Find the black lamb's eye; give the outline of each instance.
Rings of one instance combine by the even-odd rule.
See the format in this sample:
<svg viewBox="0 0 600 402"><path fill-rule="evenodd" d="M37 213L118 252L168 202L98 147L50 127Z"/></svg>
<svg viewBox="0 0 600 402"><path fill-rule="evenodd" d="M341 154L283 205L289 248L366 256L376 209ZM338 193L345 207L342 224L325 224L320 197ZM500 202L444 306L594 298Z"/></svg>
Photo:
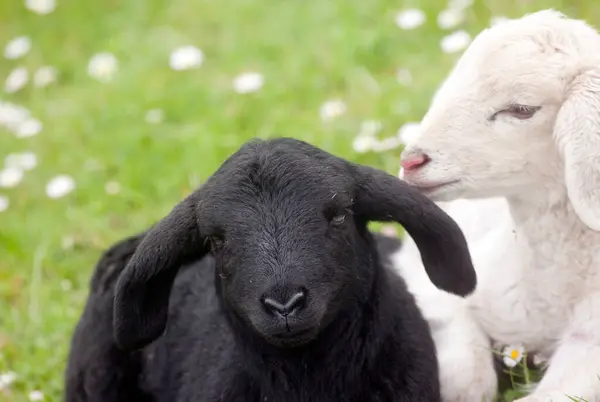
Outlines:
<svg viewBox="0 0 600 402"><path fill-rule="evenodd" d="M340 225L344 223L346 218L346 215L344 214L340 214L342 215L338 215L334 216L331 220L331 223L335 225Z"/></svg>

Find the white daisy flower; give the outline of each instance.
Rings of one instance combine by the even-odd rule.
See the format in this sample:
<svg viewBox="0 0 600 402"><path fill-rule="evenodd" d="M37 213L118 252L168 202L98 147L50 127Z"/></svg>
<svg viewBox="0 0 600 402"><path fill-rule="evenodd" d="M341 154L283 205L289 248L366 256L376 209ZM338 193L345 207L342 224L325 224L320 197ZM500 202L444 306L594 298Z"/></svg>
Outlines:
<svg viewBox="0 0 600 402"><path fill-rule="evenodd" d="M377 140L374 136L366 135L359 135L354 138L352 146L355 152L360 153L365 153L372 150L374 144Z"/></svg>
<svg viewBox="0 0 600 402"><path fill-rule="evenodd" d="M446 36L441 40L440 45L443 52L448 53L453 53L458 52L465 49L469 44L471 40L469 33L463 30L458 30Z"/></svg>
<svg viewBox="0 0 600 402"><path fill-rule="evenodd" d="M111 80L117 71L118 67L118 60L112 53L108 52L100 52L91 57L88 63L88 74L93 78L99 81L103 82L107 82Z"/></svg>
<svg viewBox="0 0 600 402"><path fill-rule="evenodd" d="M509 18L508 18L504 16L492 16L490 19L490 26L495 26L503 23L509 21Z"/></svg>
<svg viewBox="0 0 600 402"><path fill-rule="evenodd" d="M8 197L1 195L0 196L0 212L2 212L8 209L10 203ZM3 377L7 374L0 374L0 391L1 389L2 391L4 382Z"/></svg>
<svg viewBox="0 0 600 402"><path fill-rule="evenodd" d="M7 388L15 382L16 378L16 373L15 373L11 371L7 371L9 372L1 373L0 376L0 390L6 389Z"/></svg>
<svg viewBox="0 0 600 402"><path fill-rule="evenodd" d="M438 26L442 29L452 29L463 23L465 19L465 15L462 9L456 9L450 8L441 11L438 15L437 20Z"/></svg>
<svg viewBox="0 0 600 402"><path fill-rule="evenodd" d="M473 5L473 0L449 0L448 3L448 8L453 9L465 9Z"/></svg>
<svg viewBox="0 0 600 402"><path fill-rule="evenodd" d="M7 188L12 188L18 185L22 181L24 174L23 170L19 168L13 167L7 167L0 171L0 187Z"/></svg>
<svg viewBox="0 0 600 402"><path fill-rule="evenodd" d="M239 75L233 80L233 86L235 91L243 94L258 91L262 87L264 83L264 79L261 73L255 72L247 72Z"/></svg>
<svg viewBox="0 0 600 402"><path fill-rule="evenodd" d="M178 48L173 51L170 55L169 65L172 69L177 71L186 70L199 67L202 65L204 59L204 55L202 51L198 48L194 46L190 45L186 45Z"/></svg>
<svg viewBox="0 0 600 402"><path fill-rule="evenodd" d="M38 120L34 118L29 118L18 126L16 130L16 138L25 138L34 136L38 135L41 131L43 127L42 123Z"/></svg>
<svg viewBox="0 0 600 402"><path fill-rule="evenodd" d="M42 392L37 390L36 390L29 392L29 400L33 402L36 401L40 401L44 400L44 396Z"/></svg>
<svg viewBox="0 0 600 402"><path fill-rule="evenodd" d="M402 68L397 70L396 75L397 80L400 84L405 85L410 85L412 82L412 76L409 70L404 68Z"/></svg>
<svg viewBox="0 0 600 402"><path fill-rule="evenodd" d="M16 105L8 102L4 102L0 101L0 125L4 126L8 129L12 131L16 130L21 124L29 118L30 114L29 110L21 106Z"/></svg>
<svg viewBox="0 0 600 402"><path fill-rule="evenodd" d="M106 183L105 188L106 193L113 195L118 194L120 191L120 186L118 182L114 181L110 181Z"/></svg>
<svg viewBox="0 0 600 402"><path fill-rule="evenodd" d="M366 136L376 136L376 134L380 131L382 127L381 122L374 120L366 120L361 123L361 124L359 132L359 136L363 135Z"/></svg>
<svg viewBox="0 0 600 402"><path fill-rule="evenodd" d="M62 197L72 192L75 188L75 183L74 179L70 176L66 175L58 175L49 181L46 186L46 192L47 196L54 199Z"/></svg>
<svg viewBox="0 0 600 402"><path fill-rule="evenodd" d="M47 14L55 10L56 5L55 0L25 0L25 4L27 9L36 13L41 14Z"/></svg>
<svg viewBox="0 0 600 402"><path fill-rule="evenodd" d="M27 83L29 79L29 75L28 70L24 67L17 67L10 72L6 79L4 84L4 88L5 92L10 93L14 93L22 89Z"/></svg>
<svg viewBox="0 0 600 402"><path fill-rule="evenodd" d="M27 36L19 36L8 42L4 49L4 57L7 59L17 59L22 57L26 55L30 51L31 47L31 39Z"/></svg>
<svg viewBox="0 0 600 402"><path fill-rule="evenodd" d="M330 100L325 102L320 108L320 116L322 120L327 121L331 120L338 117L342 115L346 112L347 108L345 102L339 99Z"/></svg>
<svg viewBox="0 0 600 402"><path fill-rule="evenodd" d="M407 144L418 136L420 127L420 123L416 122L407 122L399 129L397 133L397 137L403 144Z"/></svg>
<svg viewBox="0 0 600 402"><path fill-rule="evenodd" d="M418 9L407 9L400 12L396 15L396 25L402 29L408 30L416 28L420 26L424 23L426 19L426 15L422 10Z"/></svg>
<svg viewBox="0 0 600 402"><path fill-rule="evenodd" d="M74 236L68 235L66 236L64 236L61 240L61 246L63 250L70 250L74 247L75 241L73 237Z"/></svg>
<svg viewBox="0 0 600 402"><path fill-rule="evenodd" d="M55 68L51 66L44 66L37 69L34 73L33 82L36 87L45 87L55 81L57 76L57 72Z"/></svg>
<svg viewBox="0 0 600 402"><path fill-rule="evenodd" d="M151 109L146 112L145 119L145 121L150 124L157 124L161 123L164 119L164 113L162 109Z"/></svg>
<svg viewBox="0 0 600 402"><path fill-rule="evenodd" d="M522 345L509 345L504 348L502 353L503 357L503 361L506 366L512 368L514 367L523 359L524 349Z"/></svg>
<svg viewBox="0 0 600 402"><path fill-rule="evenodd" d="M30 170L36 167L37 163L37 156L32 152L25 152L21 153L16 153L10 154L6 156L4 162L6 167L15 168L20 169L25 171Z"/></svg>
<svg viewBox="0 0 600 402"><path fill-rule="evenodd" d="M394 149L398 147L402 144L399 138L395 137L390 137L375 141L371 147L374 152L383 152L388 151Z"/></svg>

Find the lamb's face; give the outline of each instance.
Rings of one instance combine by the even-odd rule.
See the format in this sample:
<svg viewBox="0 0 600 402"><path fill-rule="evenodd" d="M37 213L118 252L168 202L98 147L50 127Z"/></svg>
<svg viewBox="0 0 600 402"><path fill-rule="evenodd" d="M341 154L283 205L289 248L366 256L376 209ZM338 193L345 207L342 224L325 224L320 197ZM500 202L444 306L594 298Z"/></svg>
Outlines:
<svg viewBox="0 0 600 402"><path fill-rule="evenodd" d="M366 243L359 234L360 223L355 222L352 212L352 183L337 171L334 165L320 166L315 161L305 160L278 162L276 155L270 155L268 159L241 172L236 183L231 183L226 194L209 213L212 218L219 217L212 225L213 254L216 260L216 273L223 302L252 330L269 342L278 346L289 347L305 344L315 338L319 333L340 310L354 304L362 289L369 287L371 270L359 267L370 266L368 261L360 262L359 255L365 255ZM328 171L327 176L312 174L316 172ZM226 209L220 210L218 205L226 205Z"/></svg>
<svg viewBox="0 0 600 402"><path fill-rule="evenodd" d="M553 131L556 117L574 76L578 59L576 45L566 46L573 39L562 19L541 18L538 14L496 26L479 34L464 54L436 94L428 111L423 118L419 135L408 143L401 156L403 168L400 173L401 178L420 188L434 200L442 201L465 197L469 198L511 195L544 183L561 182L563 174Z"/></svg>

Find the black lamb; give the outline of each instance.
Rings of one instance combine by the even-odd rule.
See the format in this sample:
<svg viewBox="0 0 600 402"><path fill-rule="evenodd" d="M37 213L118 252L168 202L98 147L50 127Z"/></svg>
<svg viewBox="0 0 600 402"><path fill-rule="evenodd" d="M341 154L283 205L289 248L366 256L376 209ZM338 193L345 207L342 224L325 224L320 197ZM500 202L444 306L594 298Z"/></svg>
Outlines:
<svg viewBox="0 0 600 402"><path fill-rule="evenodd" d="M178 204L171 213L146 232L115 244L97 264L87 304L73 336L66 377L66 401L131 402L144 401L177 402L440 402L440 394L435 347L427 324L400 276L390 266L388 256L400 247L400 241L373 235L367 228L368 221L394 221L403 225L417 243L429 277L437 287L464 296L475 290L476 278L464 236L455 222L432 202L401 180L380 170L348 162L304 142L292 139L252 140L230 156L206 183Z"/></svg>

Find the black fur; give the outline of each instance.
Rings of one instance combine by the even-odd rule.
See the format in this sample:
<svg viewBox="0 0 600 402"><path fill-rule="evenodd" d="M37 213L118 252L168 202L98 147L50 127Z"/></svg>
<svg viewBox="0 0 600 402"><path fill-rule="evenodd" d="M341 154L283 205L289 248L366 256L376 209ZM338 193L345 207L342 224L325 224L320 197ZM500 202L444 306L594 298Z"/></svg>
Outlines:
<svg viewBox="0 0 600 402"><path fill-rule="evenodd" d="M74 334L67 373L67 401L214 401L285 402L440 401L434 344L427 325L401 278L389 268L389 255L401 243L382 237L375 237L366 229L369 220L396 221L404 226L417 243L429 276L438 287L464 296L474 290L476 279L464 237L456 224L437 206L400 180L375 169L350 163L300 141L289 139L249 142L226 161L202 187L177 205L169 215L144 234L117 244L98 264L88 303ZM297 308L280 315L269 310L265 297L284 303L299 292L303 297Z"/></svg>

